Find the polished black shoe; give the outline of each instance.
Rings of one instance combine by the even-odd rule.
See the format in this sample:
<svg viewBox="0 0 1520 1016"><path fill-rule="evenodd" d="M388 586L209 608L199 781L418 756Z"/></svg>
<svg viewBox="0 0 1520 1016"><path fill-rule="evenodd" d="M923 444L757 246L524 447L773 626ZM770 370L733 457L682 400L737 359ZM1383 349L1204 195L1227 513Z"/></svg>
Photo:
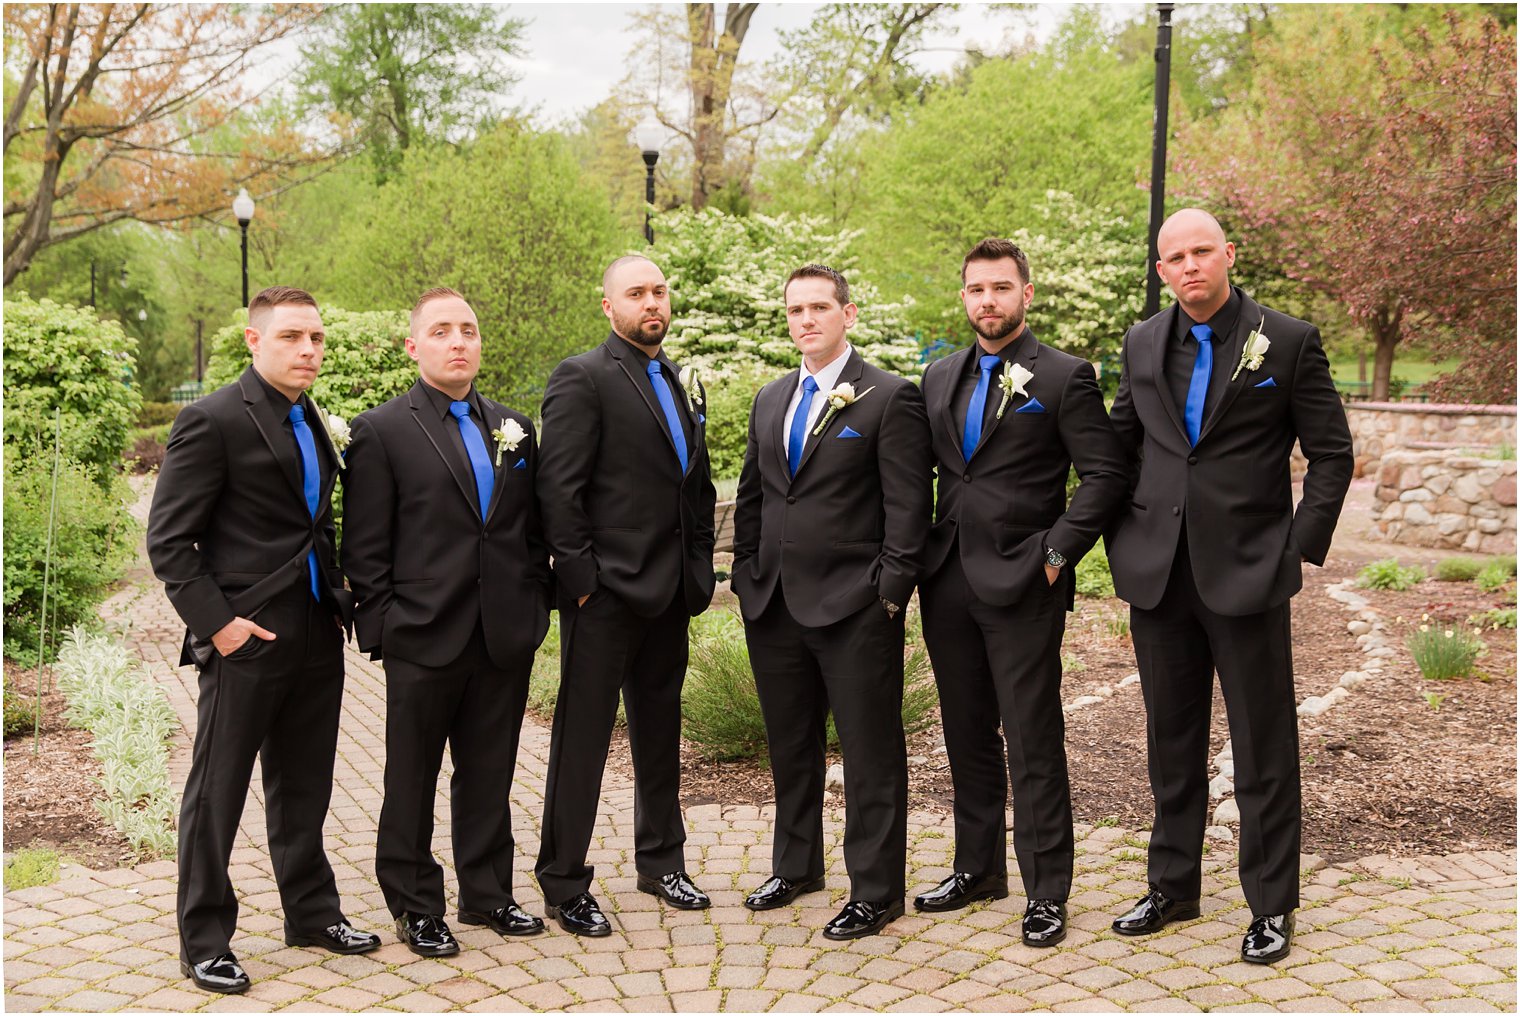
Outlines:
<svg viewBox="0 0 1520 1016"><path fill-rule="evenodd" d="M773 875L747 896L744 901L744 906L754 911L762 911L776 909L791 903L797 896L822 890L826 882L822 876L799 883L794 883L782 877Z"/></svg>
<svg viewBox="0 0 1520 1016"><path fill-rule="evenodd" d="M252 983L232 953L228 952L208 960L193 964L182 961L180 965L182 973L202 989L225 994L235 994L246 992Z"/></svg>
<svg viewBox="0 0 1520 1016"><path fill-rule="evenodd" d="M1004 899L1009 895L1006 873L982 876L975 876L967 873L955 872L930 892L914 897L914 909L925 912L947 912L962 909L975 901Z"/></svg>
<svg viewBox="0 0 1520 1016"><path fill-rule="evenodd" d="M639 891L659 897L678 909L687 910L700 910L709 908L711 904L710 897L698 888L684 871L676 871L654 878L640 874L636 881L636 886Z"/></svg>
<svg viewBox="0 0 1520 1016"><path fill-rule="evenodd" d="M284 943L291 946L316 946L337 954L357 954L369 952L379 948L381 943L379 935L355 930L345 919L320 931L303 933L293 932L287 929Z"/></svg>
<svg viewBox="0 0 1520 1016"><path fill-rule="evenodd" d="M588 893L582 893L560 906L546 905L545 911L547 918L556 919L563 930L569 933L589 937L604 937L611 934L611 926L592 895Z"/></svg>
<svg viewBox="0 0 1520 1016"><path fill-rule="evenodd" d="M1135 907L1112 923L1113 930L1121 935L1134 936L1155 933L1171 922L1196 919L1200 916L1199 901L1178 901L1168 898L1153 885Z"/></svg>
<svg viewBox="0 0 1520 1016"><path fill-rule="evenodd" d="M415 914L406 912L396 918L396 929L401 942L415 954L427 957L439 957L457 954L461 949L442 916Z"/></svg>
<svg viewBox="0 0 1520 1016"><path fill-rule="evenodd" d="M546 928L543 920L527 913L519 907L517 903L509 900L506 906L487 912L469 912L461 910L458 916L460 923L468 925L484 925L504 936L526 936L542 932Z"/></svg>
<svg viewBox="0 0 1520 1016"><path fill-rule="evenodd" d="M1067 934L1067 914L1064 902L1050 899L1029 900L1022 923L1022 941L1028 947L1051 947L1064 940Z"/></svg>
<svg viewBox="0 0 1520 1016"><path fill-rule="evenodd" d="M1272 964L1289 955L1295 924L1295 916L1291 913L1254 917L1248 931L1242 941L1241 955L1244 961L1259 964Z"/></svg>
<svg viewBox="0 0 1520 1016"><path fill-rule="evenodd" d="M828 923L823 930L823 937L833 940L850 940L878 934L888 923L904 914L904 904L899 900L888 904L881 904L864 901L850 901L837 916Z"/></svg>

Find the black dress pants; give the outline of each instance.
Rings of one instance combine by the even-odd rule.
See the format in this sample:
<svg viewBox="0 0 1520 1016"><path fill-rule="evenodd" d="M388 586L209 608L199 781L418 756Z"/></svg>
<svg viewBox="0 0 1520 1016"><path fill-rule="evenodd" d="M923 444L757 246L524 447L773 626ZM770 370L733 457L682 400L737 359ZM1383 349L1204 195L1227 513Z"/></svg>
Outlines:
<svg viewBox="0 0 1520 1016"><path fill-rule="evenodd" d="M1060 655L1070 574L1063 572L1051 586L1042 574L1023 599L1003 608L980 602L967 584L957 550L953 549L944 564L921 588L925 640L933 663L954 790L955 870L981 876L1006 872L1005 809L1011 775L1014 809L1014 849L1027 898L1066 900L1070 893L1074 855L1071 798L1064 742L1064 720L1060 697L1062 673Z"/></svg>
<svg viewBox="0 0 1520 1016"><path fill-rule="evenodd" d="M330 611L312 597L304 582L280 594L253 615L256 622L278 635L272 642L253 637L226 658L215 652L200 676L192 760L182 802L179 827L177 911L182 961L199 963L229 951L239 906L227 871L256 756L261 760L270 853L287 930L299 934L323 929L342 919L338 893L323 843L323 827L329 808L343 687L343 634Z"/></svg>
<svg viewBox="0 0 1520 1016"><path fill-rule="evenodd" d="M529 653L505 668L491 661L479 623L464 652L446 667L429 667L387 655L384 660L387 694L385 795L379 822L376 852L376 874L390 913L445 914L444 871L433 856L434 802L446 741L455 766L450 784L451 832L461 911L484 913L512 903L514 843L511 828L510 795L533 658Z"/></svg>
<svg viewBox="0 0 1520 1016"><path fill-rule="evenodd" d="M1283 914L1298 907L1301 810L1298 734L1291 654L1290 615L1288 602L1258 614L1225 617L1209 609L1199 597L1184 535L1179 544L1164 596L1153 610L1131 609L1131 626L1147 714L1148 768L1156 808L1148 861L1148 879L1170 898L1192 900L1200 896L1202 844L1209 808L1207 768L1214 671L1218 672L1231 736L1236 800L1241 816L1239 860L1242 889L1254 915Z"/></svg>
<svg viewBox="0 0 1520 1016"><path fill-rule="evenodd" d="M824 875L822 810L825 776L826 718L832 709L844 759L846 822L843 852L851 883L850 899L887 905L904 899L908 782L902 717L904 624L901 612L892 619L878 602L826 628L810 628L796 623L778 594L758 619L746 622L746 638L765 723L776 797L772 873L796 883Z"/></svg>
<svg viewBox="0 0 1520 1016"><path fill-rule="evenodd" d="M653 878L684 869L685 828L680 803L680 698L687 664L689 616L679 590L669 606L656 617L640 617L606 587L598 587L581 607L565 594L560 597L561 649L561 683L555 714L547 773L541 849L536 870L546 903L555 907L590 889L595 869L586 864L620 692L624 703L635 778L634 822L636 872Z"/></svg>

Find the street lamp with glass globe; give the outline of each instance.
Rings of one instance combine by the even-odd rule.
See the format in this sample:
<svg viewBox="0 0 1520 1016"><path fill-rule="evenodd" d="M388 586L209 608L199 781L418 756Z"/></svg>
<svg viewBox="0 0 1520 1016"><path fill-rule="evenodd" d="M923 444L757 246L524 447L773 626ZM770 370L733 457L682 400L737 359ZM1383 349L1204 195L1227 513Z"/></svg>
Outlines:
<svg viewBox="0 0 1520 1016"><path fill-rule="evenodd" d="M650 210L655 200L655 167L660 154L660 144L664 137L664 130L657 122L645 120L635 128L635 140L641 151L646 168L646 215L645 232L646 242L652 244L654 240Z"/></svg>
<svg viewBox="0 0 1520 1016"><path fill-rule="evenodd" d="M249 302L248 283L248 226L255 213L255 202L243 187L233 202L232 211L240 225L241 235L242 299L242 304L246 308Z"/></svg>

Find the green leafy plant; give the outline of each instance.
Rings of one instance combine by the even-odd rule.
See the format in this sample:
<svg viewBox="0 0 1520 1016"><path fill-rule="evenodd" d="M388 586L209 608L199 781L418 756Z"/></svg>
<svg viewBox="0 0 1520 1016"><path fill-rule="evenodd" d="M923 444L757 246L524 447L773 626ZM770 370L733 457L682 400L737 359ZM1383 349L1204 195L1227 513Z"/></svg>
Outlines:
<svg viewBox="0 0 1520 1016"><path fill-rule="evenodd" d="M1469 624L1477 628L1487 628L1496 629L1505 628L1516 629L1517 612L1515 607L1495 608L1480 614L1470 616L1467 620Z"/></svg>
<svg viewBox="0 0 1520 1016"><path fill-rule="evenodd" d="M7 892L51 884L57 880L61 861L55 851L43 848L22 848L13 852L4 865L4 887Z"/></svg>
<svg viewBox="0 0 1520 1016"><path fill-rule="evenodd" d="M1401 566L1394 558L1375 560L1362 568L1357 577L1357 585L1362 588L1383 590L1402 591L1412 588L1427 577L1423 568Z"/></svg>
<svg viewBox="0 0 1520 1016"><path fill-rule="evenodd" d="M1105 627L1111 638L1127 638L1130 634L1130 622L1127 614L1122 614L1111 615L1105 618Z"/></svg>
<svg viewBox="0 0 1520 1016"><path fill-rule="evenodd" d="M1473 581L1482 570L1484 566L1483 562L1472 558L1454 557L1442 559L1437 563L1433 577L1440 581Z"/></svg>
<svg viewBox="0 0 1520 1016"><path fill-rule="evenodd" d="M703 380L708 395L704 410L707 418L705 428L707 448L712 474L715 479L737 479L741 472L746 448L750 412L755 397L761 387L781 374L776 368L735 368L723 375Z"/></svg>
<svg viewBox="0 0 1520 1016"><path fill-rule="evenodd" d="M135 423L136 428L151 428L171 424L181 408L179 404L172 402L158 402L144 401L139 408Z"/></svg>
<svg viewBox="0 0 1520 1016"><path fill-rule="evenodd" d="M1502 589L1513 581L1516 575L1516 560L1514 556L1505 556L1493 559L1477 574L1474 580L1479 589L1487 593L1495 592Z"/></svg>
<svg viewBox="0 0 1520 1016"><path fill-rule="evenodd" d="M36 719L35 703L25 690L15 687L8 673L3 683L3 735L6 739L19 734L32 733Z"/></svg>
<svg viewBox="0 0 1520 1016"><path fill-rule="evenodd" d="M1447 696L1443 694L1432 691L1425 691L1423 694L1424 699L1429 707L1434 711L1438 712L1442 704Z"/></svg>
<svg viewBox="0 0 1520 1016"><path fill-rule="evenodd" d="M1452 680L1472 675L1474 662L1483 651L1484 645L1480 638L1464 627L1443 627L1422 623L1405 641L1423 677L1429 680Z"/></svg>
<svg viewBox="0 0 1520 1016"><path fill-rule="evenodd" d="M1075 577L1075 592L1079 597L1110 598L1116 594L1104 544L1101 537L1091 551L1081 559L1077 566Z"/></svg>

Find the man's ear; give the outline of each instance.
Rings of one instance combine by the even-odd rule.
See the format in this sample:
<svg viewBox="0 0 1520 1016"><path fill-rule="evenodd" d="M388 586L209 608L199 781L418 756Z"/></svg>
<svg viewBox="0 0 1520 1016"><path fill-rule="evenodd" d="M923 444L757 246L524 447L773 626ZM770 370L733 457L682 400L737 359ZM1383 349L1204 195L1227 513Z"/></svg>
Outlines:
<svg viewBox="0 0 1520 1016"><path fill-rule="evenodd" d="M245 327L245 344L252 354L256 352L261 337L258 329L250 326Z"/></svg>

